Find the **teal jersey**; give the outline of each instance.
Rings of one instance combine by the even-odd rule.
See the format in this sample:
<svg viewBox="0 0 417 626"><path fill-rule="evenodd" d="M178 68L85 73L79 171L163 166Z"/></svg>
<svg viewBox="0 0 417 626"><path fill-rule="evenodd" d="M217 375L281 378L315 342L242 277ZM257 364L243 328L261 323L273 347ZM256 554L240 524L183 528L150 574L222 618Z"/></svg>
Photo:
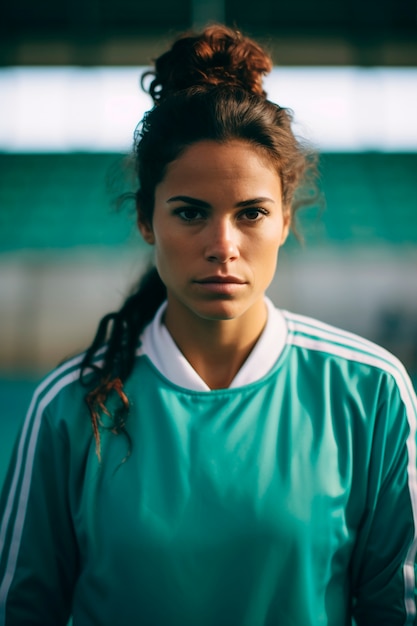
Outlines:
<svg viewBox="0 0 417 626"><path fill-rule="evenodd" d="M79 382L81 356L66 363L47 377L37 389L26 418L2 496L0 543L0 626L61 626L72 614L74 626L140 625L149 626L348 626L393 626L417 624L415 599L416 511L416 397L404 368L393 356L370 342L307 318L284 312L287 327L284 347L272 369L259 380L240 387L207 392L185 389L167 380L139 350L133 373L124 387L132 405L127 422L128 437L102 428L102 461L98 460L84 397L86 390Z"/></svg>

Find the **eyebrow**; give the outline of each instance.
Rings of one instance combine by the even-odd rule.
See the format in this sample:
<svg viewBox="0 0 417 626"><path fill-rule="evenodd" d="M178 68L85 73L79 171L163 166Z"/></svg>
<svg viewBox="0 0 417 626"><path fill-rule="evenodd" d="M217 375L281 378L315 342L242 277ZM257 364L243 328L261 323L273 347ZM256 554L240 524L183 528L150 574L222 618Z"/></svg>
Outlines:
<svg viewBox="0 0 417 626"><path fill-rule="evenodd" d="M210 204L204 201L194 198L187 196L180 195L172 197L167 200L168 203L181 201L201 208L210 208ZM265 203L265 202L274 203L274 199L267 197L258 197L253 199L245 200L240 202L235 205L237 207L245 207Z"/></svg>

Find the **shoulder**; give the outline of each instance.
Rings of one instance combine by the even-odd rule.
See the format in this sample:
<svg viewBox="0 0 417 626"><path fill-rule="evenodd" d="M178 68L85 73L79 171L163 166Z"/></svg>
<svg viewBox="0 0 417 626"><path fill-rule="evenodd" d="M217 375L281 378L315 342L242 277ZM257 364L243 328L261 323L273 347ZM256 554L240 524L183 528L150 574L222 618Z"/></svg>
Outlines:
<svg viewBox="0 0 417 626"><path fill-rule="evenodd" d="M84 368L85 353L81 353L66 360L44 376L35 389L28 411L28 416L34 419L40 414L47 412L52 407L56 416L60 413L65 414L68 407L71 406L72 415L76 409L77 401L82 402L84 397L88 390L88 383L92 376L94 370L90 367ZM97 351L92 361L93 365L100 367L103 361L103 357L105 353L106 346Z"/></svg>
<svg viewBox="0 0 417 626"><path fill-rule="evenodd" d="M331 393L333 402L336 398L343 403L355 402L368 416L376 410L383 410L391 414L393 418L407 415L404 424L408 424L411 437L416 432L417 422L417 399L415 390L406 369L397 357L382 347L358 335L309 317L288 312L282 311L287 327L287 344L290 354L294 351L291 367L296 368L297 376L305 380L305 387L310 389L313 384L316 395Z"/></svg>
<svg viewBox="0 0 417 626"><path fill-rule="evenodd" d="M352 364L353 368L365 369L387 374L401 387L407 387L409 392L413 393L410 380L406 371L399 359L387 350L375 343L356 334L325 323L313 318L283 310L282 312L287 326L287 344L303 350L307 353L317 354L322 360L337 359L342 362Z"/></svg>

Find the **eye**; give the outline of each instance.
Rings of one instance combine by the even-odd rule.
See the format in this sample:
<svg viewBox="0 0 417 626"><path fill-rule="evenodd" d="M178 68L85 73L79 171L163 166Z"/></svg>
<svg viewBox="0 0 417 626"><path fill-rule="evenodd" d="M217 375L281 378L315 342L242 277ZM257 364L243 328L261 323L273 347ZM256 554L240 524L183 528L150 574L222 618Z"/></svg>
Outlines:
<svg viewBox="0 0 417 626"><path fill-rule="evenodd" d="M266 209L258 208L249 208L251 209L247 209L241 213L241 218L247 221L254 222L258 221L267 215L268 215L268 211Z"/></svg>
<svg viewBox="0 0 417 626"><path fill-rule="evenodd" d="M191 222L199 220L204 218L203 212L199 209L191 207L186 207L184 208L179 208L175 210L175 214L179 216L183 221L187 222Z"/></svg>

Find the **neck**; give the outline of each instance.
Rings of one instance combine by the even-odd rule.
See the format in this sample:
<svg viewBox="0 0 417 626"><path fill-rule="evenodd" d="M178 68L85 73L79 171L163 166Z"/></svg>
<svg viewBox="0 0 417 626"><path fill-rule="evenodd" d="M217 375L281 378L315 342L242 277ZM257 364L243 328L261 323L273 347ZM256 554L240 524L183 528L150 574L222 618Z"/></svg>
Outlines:
<svg viewBox="0 0 417 626"><path fill-rule="evenodd" d="M234 378L246 360L264 329L267 318L267 310L264 300L257 303L248 311L243 314L238 318L229 320L209 320L196 316L188 310L182 310L180 316L173 305L169 302L165 316L165 324L173 339L185 357L199 375L211 389L219 389L229 387Z"/></svg>

